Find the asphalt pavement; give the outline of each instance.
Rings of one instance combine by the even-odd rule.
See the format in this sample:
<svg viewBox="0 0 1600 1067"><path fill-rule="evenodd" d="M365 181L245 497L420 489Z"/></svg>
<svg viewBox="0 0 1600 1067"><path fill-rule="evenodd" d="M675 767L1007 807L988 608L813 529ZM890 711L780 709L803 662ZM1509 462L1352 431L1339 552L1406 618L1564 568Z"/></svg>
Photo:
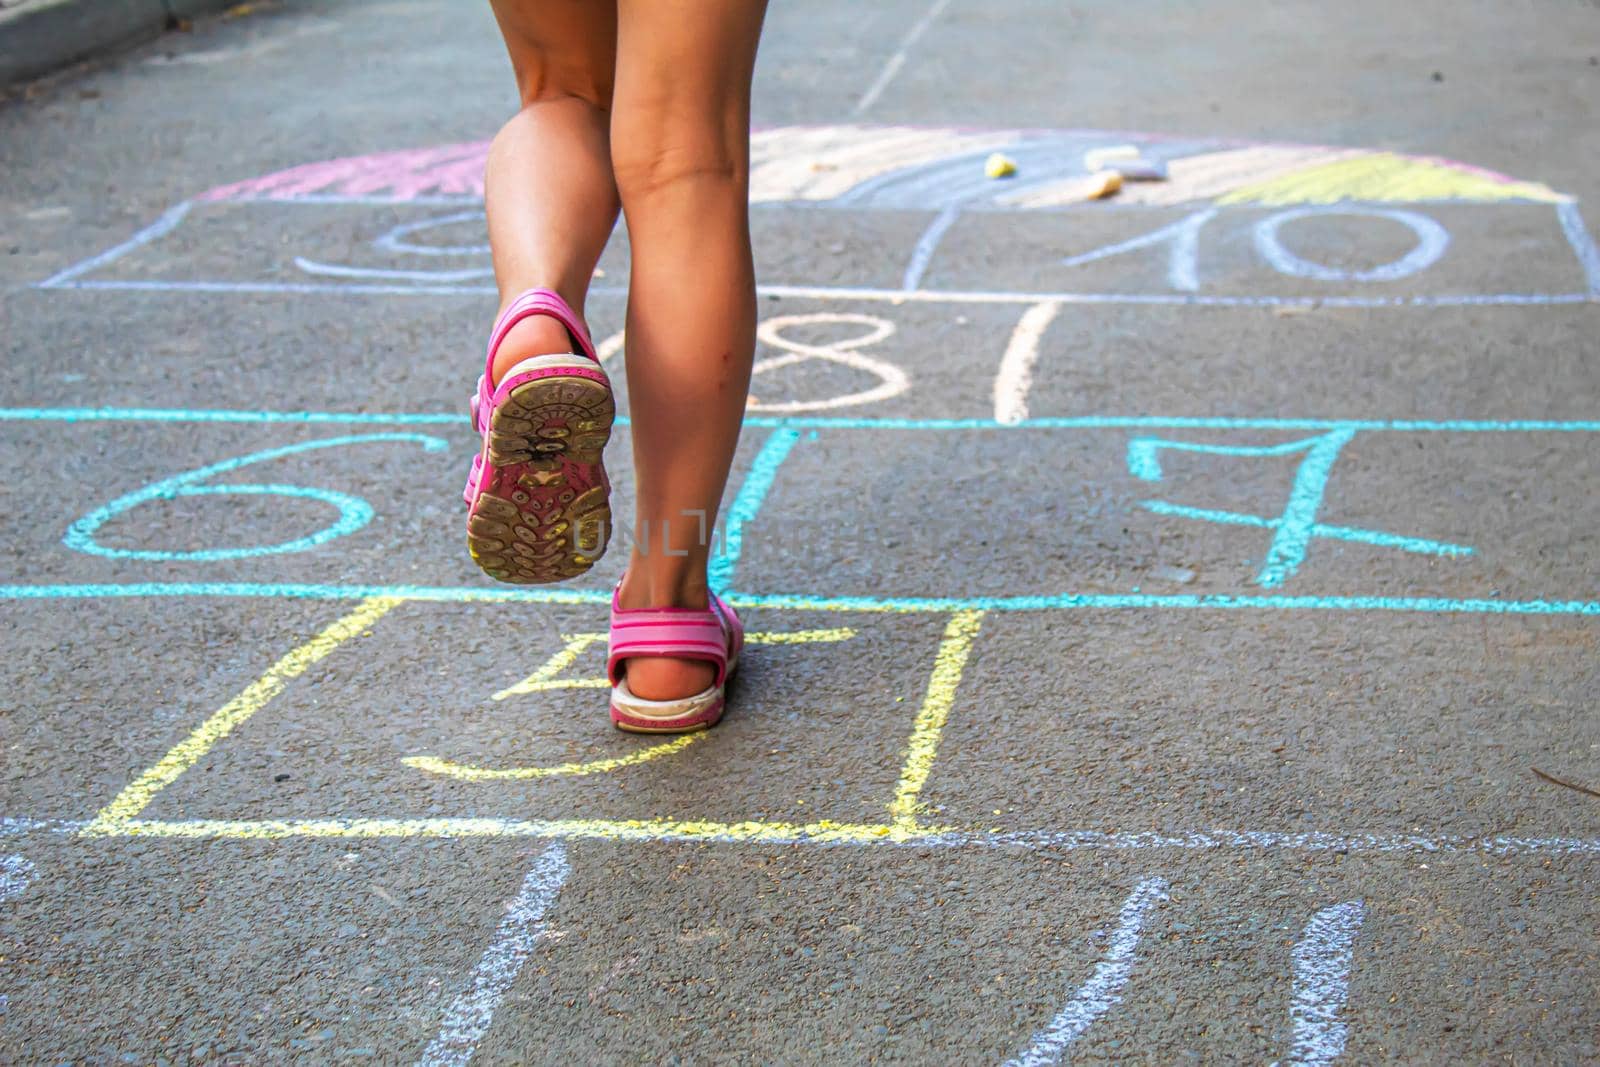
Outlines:
<svg viewBox="0 0 1600 1067"><path fill-rule="evenodd" d="M714 574L753 632L722 726L677 740L619 734L606 721L604 605L624 552L565 587L497 587L466 556L460 489L475 444L464 412L495 303L480 214L483 147L515 102L488 6L437 0L260 3L13 94L0 112L0 1063L1579 1063L1600 1061L1600 248L1600 8L1554 0L1229 4L777 0L757 71L752 191L763 342ZM590 325L614 371L625 361L626 234L619 232L596 277ZM632 512L625 418L609 453L618 516ZM1130 180L1100 200L1090 155L1110 148Z"/></svg>

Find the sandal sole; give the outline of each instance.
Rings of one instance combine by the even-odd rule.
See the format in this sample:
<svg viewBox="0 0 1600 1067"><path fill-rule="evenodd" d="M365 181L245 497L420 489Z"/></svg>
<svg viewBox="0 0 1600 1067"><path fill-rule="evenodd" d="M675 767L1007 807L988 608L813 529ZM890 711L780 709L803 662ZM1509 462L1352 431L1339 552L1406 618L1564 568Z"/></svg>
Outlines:
<svg viewBox="0 0 1600 1067"><path fill-rule="evenodd" d="M673 734L690 733L708 729L716 725L722 719L725 708L720 706L713 714L688 721L666 719L657 724L651 724L649 720L619 712L614 706L611 710L611 721L617 729L627 732L641 734Z"/></svg>
<svg viewBox="0 0 1600 1067"><path fill-rule="evenodd" d="M605 553L612 525L602 457L615 417L615 400L603 378L559 373L537 377L512 387L507 398L491 411L481 489L468 519L468 548L474 560L490 577L513 584L545 584L581 576ZM572 487L574 480L589 486L581 491Z"/></svg>
<svg viewBox="0 0 1600 1067"><path fill-rule="evenodd" d="M652 735L693 733L709 729L719 721L720 717L716 720L707 720L692 725L673 727L648 727L635 725L612 718L613 725L619 730L630 733Z"/></svg>

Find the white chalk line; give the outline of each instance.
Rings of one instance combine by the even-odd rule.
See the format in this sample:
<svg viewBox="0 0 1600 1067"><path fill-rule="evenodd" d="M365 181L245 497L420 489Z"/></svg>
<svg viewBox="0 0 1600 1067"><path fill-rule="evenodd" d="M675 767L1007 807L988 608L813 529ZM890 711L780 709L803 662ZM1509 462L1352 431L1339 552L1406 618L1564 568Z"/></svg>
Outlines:
<svg viewBox="0 0 1600 1067"><path fill-rule="evenodd" d="M1584 272L1588 293L1593 298L1600 299L1600 248L1585 224L1576 202L1567 201L1557 204L1556 210L1563 233L1569 242Z"/></svg>
<svg viewBox="0 0 1600 1067"><path fill-rule="evenodd" d="M31 881L34 865L21 855L0 855L0 902L8 901L20 895Z"/></svg>
<svg viewBox="0 0 1600 1067"><path fill-rule="evenodd" d="M938 214L920 236L915 246L902 279L902 290L909 291L917 289L942 239L960 216L959 207L948 207Z"/></svg>
<svg viewBox="0 0 1600 1067"><path fill-rule="evenodd" d="M783 350L786 355L757 358L752 367L752 389L760 389L759 378L762 374L813 359L818 359L864 372L879 379L879 385L854 393L812 401L765 402L752 395L747 404L748 412L784 414L828 410L877 402L898 396L910 387L910 378L900 367L882 358L871 356L855 350L878 342L896 333L896 324L884 318L856 313L814 312L805 314L777 316L760 322L757 331L758 342ZM866 326L867 332L856 337L821 345L813 345L791 340L782 334L789 327L817 324L833 325L844 324Z"/></svg>
<svg viewBox="0 0 1600 1067"><path fill-rule="evenodd" d="M760 295L800 299L945 304L1032 304L1046 301L1080 305L1117 305L1219 308L1275 308L1284 307L1373 309L1439 308L1493 306L1564 306L1600 303L1600 292L1548 293L1455 294L1402 297L1315 295L1284 296L1206 295L1171 293L1031 292L978 290L943 290L780 284L759 284ZM494 286L413 284L409 285L152 280L50 280L34 286L41 289L96 292L108 291L237 294L425 296L492 296L498 294ZM611 287L590 289L590 296L623 296L625 290Z"/></svg>
<svg viewBox="0 0 1600 1067"><path fill-rule="evenodd" d="M1061 262L1063 266L1073 267L1164 243L1172 244L1168 255L1167 275L1169 287L1181 293L1195 293L1199 290L1198 259L1198 232L1219 212L1215 206L1194 213L1178 221L1146 234L1065 258Z"/></svg>
<svg viewBox="0 0 1600 1067"><path fill-rule="evenodd" d="M1134 851L1154 848L1184 851L1268 851L1363 854L1479 854L1506 856L1529 853L1547 853L1600 857L1600 838L1493 836L1358 833L1346 834L1319 832L1234 831L1214 830L1183 834L1167 834L1158 832L1042 831L1001 832L984 835L950 835L950 839L927 843L1024 847L1030 849Z"/></svg>
<svg viewBox="0 0 1600 1067"><path fill-rule="evenodd" d="M31 881L34 868L32 863L20 855L0 855L0 903L4 903L20 895ZM0 1015L9 1009L9 997L0 993Z"/></svg>
<svg viewBox="0 0 1600 1067"><path fill-rule="evenodd" d="M336 277L376 279L382 281L409 281L442 284L453 284L493 277L493 268L472 268L450 271L420 271L365 268L344 265L324 263L298 255L293 261L296 267L309 274Z"/></svg>
<svg viewBox="0 0 1600 1067"><path fill-rule="evenodd" d="M909 51L949 5L950 0L936 0L910 29L896 50L889 58L877 77L857 102L852 113L859 116L875 104L883 92L897 75L906 62Z"/></svg>
<svg viewBox="0 0 1600 1067"><path fill-rule="evenodd" d="M114 261L135 250L172 232L183 220L189 212L193 202L185 201L171 208L150 225L140 230L127 240L98 255L79 262L38 284L38 288L45 289L63 287L82 275Z"/></svg>
<svg viewBox="0 0 1600 1067"><path fill-rule="evenodd" d="M90 824L91 820L66 820L19 818L5 817L0 819L0 839L44 833L54 833L75 834Z"/></svg>
<svg viewBox="0 0 1600 1067"><path fill-rule="evenodd" d="M1167 899L1167 882L1160 878L1148 878L1139 883L1121 907L1117 929L1113 932L1104 959L1097 963L1093 973L1073 995L1045 1028L1036 1033L1027 1049L1006 1063L1005 1067L1044 1067L1058 1063L1064 1050L1121 999L1121 992L1129 977L1146 913L1157 902Z"/></svg>
<svg viewBox="0 0 1600 1067"><path fill-rule="evenodd" d="M419 1067L462 1067L469 1062L493 1021L493 1015L534 948L547 932L544 916L557 897L570 872L564 844L558 841L550 845L538 858L524 880L519 894L507 905L506 912L473 973L471 988L463 992L451 1005L440 1030L419 1061Z"/></svg>
<svg viewBox="0 0 1600 1067"><path fill-rule="evenodd" d="M1348 1026L1341 1016L1347 999L1354 940L1366 915L1364 901L1354 900L1323 908L1309 921L1293 952L1294 977L1291 1010L1293 1045L1285 1063L1321 1067L1331 1063L1344 1052Z"/></svg>
<svg viewBox="0 0 1600 1067"><path fill-rule="evenodd" d="M596 355L602 365L624 351L626 337L625 330L618 330L600 342L596 349Z"/></svg>
<svg viewBox="0 0 1600 1067"><path fill-rule="evenodd" d="M1000 425L1018 425L1028 416L1027 401L1043 335L1059 314L1063 305L1056 302L1040 302L1024 312L1013 331L1002 359L993 387L994 417Z"/></svg>
<svg viewBox="0 0 1600 1067"><path fill-rule="evenodd" d="M1242 851L1304 853L1519 856L1549 854L1600 859L1600 838L1399 834L1212 830L1186 833L1047 830L997 831L940 831L901 837L885 835L867 840L816 837L802 831L764 833L756 837L707 832L688 825L590 822L579 828L567 823L489 817L443 818L385 820L332 818L283 823L272 820L216 820L130 821L110 836L165 836L189 840L259 837L258 830L275 837L389 837L476 838L485 837L590 839L638 842L703 842L745 844L802 844L831 847L888 847L906 849L1015 848L1033 851ZM92 824L92 820L41 820L0 817L0 838L40 834L76 835Z"/></svg>

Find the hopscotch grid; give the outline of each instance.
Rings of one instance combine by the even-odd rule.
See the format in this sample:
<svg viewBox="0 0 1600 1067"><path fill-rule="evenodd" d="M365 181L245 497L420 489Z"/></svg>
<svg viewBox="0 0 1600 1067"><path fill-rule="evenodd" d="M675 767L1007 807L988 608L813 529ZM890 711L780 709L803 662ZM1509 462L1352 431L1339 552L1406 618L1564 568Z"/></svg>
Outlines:
<svg viewBox="0 0 1600 1067"><path fill-rule="evenodd" d="M185 836L176 826L216 825L268 827L274 820L201 820L182 823L138 818L165 791L227 738L283 693L289 684L357 636L369 636L372 628L405 600L389 597L363 598L357 606L284 655L129 784L77 832L87 838L128 835ZM739 823L757 836L792 833L804 838L849 839L903 838L943 832L917 822L917 796L926 781L982 612L954 612L936 654L925 700L912 727L902 773L889 809L893 824L854 826L825 820L803 827L758 822ZM607 769L630 766L687 746L704 735L693 734L627 757L596 761ZM657 823L709 826L726 825L711 823L677 823L670 820L568 820L545 824L588 829L603 837L611 827ZM752 643L780 643L854 636L853 629L754 634ZM530 779L574 772L565 766L554 771L542 767L539 774L469 768L453 776L469 780ZM535 678L565 670L596 634L574 635ZM400 762L425 771L450 773L450 761L412 758ZM343 819L293 822L302 829L342 825ZM411 820L355 820L352 825L409 825ZM471 825L484 820L445 820L423 823ZM583 832L542 836L587 836ZM309 836L320 836L318 829L309 829ZM495 698L518 691L515 686ZM247 833L224 836L261 836Z"/></svg>
<svg viewBox="0 0 1600 1067"><path fill-rule="evenodd" d="M1413 297L1214 296L1108 293L1037 293L763 285L767 295L930 303L1124 303L1213 307L1436 307L1505 304L1579 304L1600 300L1600 256L1573 203L1557 205L1564 233L1589 281L1587 293L1456 295ZM1580 602L1450 600L1446 598L1164 597L1102 597L1065 595L1045 598L827 598L742 596L730 598L744 606L823 610L954 611L951 622L989 610L1026 610L1039 607L1339 607L1366 609L1598 614L1600 605ZM1481 423L1372 420L1059 419L971 420L807 419L787 418L748 419L750 425L904 429L1093 428L1159 428L1496 431L1533 430L1597 432L1600 422ZM887 825L840 826L834 825L654 823L494 823L500 827L540 827L574 836L628 836L630 829L676 830L691 838L740 839L741 827L755 828L760 839L814 842L882 840L925 844L1024 844L1018 835L968 834L919 827L905 812L897 790L895 822ZM168 234L181 223L193 204L185 201L119 245L38 283L38 288L450 295L491 293L488 286L301 285L212 282L83 281L82 277ZM459 415L123 411L119 409L10 409L0 419L77 420L152 416L150 421L198 421L455 423ZM1035 836L1028 847L1320 847L1335 846L1298 835L1199 835L1153 840L1146 834L1096 840L1081 834ZM88 825L60 824L89 835L162 830L250 826L338 833L340 827L373 830L418 824L380 820L293 823L204 821L177 823L136 819L148 801L130 815L120 815L115 803ZM1411 849L1505 852L1542 849L1586 853L1600 849L1600 842L1563 839L1367 839L1338 838L1344 851ZM297 586L232 587L238 595L307 595L314 599L415 600L483 599L476 590L398 590ZM55 589L65 596L129 594L88 585L71 587L0 587L0 596L35 597ZM165 587L141 586L139 595L228 595L211 585L204 591L178 583ZM430 820L425 826L451 835L473 831L480 820ZM577 596L536 598L543 603L590 603L596 598L581 591ZM941 231L930 243L916 276L925 268ZM365 198L331 197L329 203L367 202ZM472 198L438 198L438 203L470 203ZM918 782L906 802L914 808ZM912 773L910 755L901 786Z"/></svg>
<svg viewBox="0 0 1600 1067"><path fill-rule="evenodd" d="M1568 198L1553 203L1560 230L1586 280L1584 293L1451 294L1413 297L1198 295L1185 283L1177 294L923 290L919 283L940 242L963 211L998 212L1004 209L980 203L948 207L938 211L913 248L899 289L815 286L802 284L761 284L757 290L764 295L866 300L954 302L1137 304L1214 307L1328 306L1349 308L1561 305L1600 302L1600 252L1575 200ZM172 233L197 205L258 203L351 206L481 206L482 196L422 195L401 200L392 197L309 194L285 198L266 196L216 201L205 196L180 202L126 240L34 284L44 290L125 291L381 295L496 295L493 285L426 285L422 279L413 284L244 282L220 280L84 279L83 275L105 267ZM937 0L914 27L856 111L863 110L895 75L907 51L950 2ZM1035 210L1044 214L1148 210L1126 204L1070 204ZM752 204L757 207L841 210L843 205L796 202ZM1206 218L1223 211L1252 211L1258 204L1212 205ZM593 295L626 296L625 286L595 286ZM1347 207L1382 209L1382 205L1350 200ZM1092 252L1091 259L1113 254L1124 246ZM1150 234L1122 245L1150 243Z"/></svg>
<svg viewBox="0 0 1600 1067"><path fill-rule="evenodd" d="M495 817L242 819L169 820L140 818L157 796L283 691L290 682L391 612L400 600L367 597L354 609L284 656L129 785L90 822L0 818L0 836L19 837L34 833L64 833L88 839L127 837L270 840L294 838L474 838L489 837L828 845L888 844L934 848L1018 848L1029 851L1134 850L1336 852L1341 853L1472 853L1501 856L1529 853L1600 857L1600 838L1376 834L1213 830L1189 833L966 829L925 825L916 819L919 796L931 770L940 737L983 615L978 611L952 612L935 658L923 706L913 723L900 780L885 823L842 823L824 819L804 824L751 820L739 822L665 818L521 820Z"/></svg>
<svg viewBox="0 0 1600 1067"><path fill-rule="evenodd" d="M1363 596L1241 596L1225 594L1082 594L1067 591L1043 595L968 597L913 596L889 597L771 593L731 594L731 601L740 607L900 613L975 610L1026 611L1102 609L1297 610L1375 611L1517 615L1533 614L1594 616L1600 613L1600 602L1581 600ZM1537 432L1600 432L1600 421L1507 420L1356 420L1348 419L1130 416L1091 416L1027 419L1011 424L979 419L933 420L752 415L745 424L775 429L752 472L751 501L755 507L802 429L951 430L1082 429L1316 430L1343 435L1359 432L1449 432L1472 433ZM388 597L405 600L577 604L603 603L606 593L598 590L512 590L491 588L234 582L164 583L0 584L0 599L71 599L146 596L201 596L335 600ZM460 416L430 413L291 412L97 408L0 408L0 421L45 422L107 421L293 424L297 425L442 423L464 421ZM1419 542L1412 547L1463 554L1470 548ZM733 559L727 560L719 577L731 578Z"/></svg>

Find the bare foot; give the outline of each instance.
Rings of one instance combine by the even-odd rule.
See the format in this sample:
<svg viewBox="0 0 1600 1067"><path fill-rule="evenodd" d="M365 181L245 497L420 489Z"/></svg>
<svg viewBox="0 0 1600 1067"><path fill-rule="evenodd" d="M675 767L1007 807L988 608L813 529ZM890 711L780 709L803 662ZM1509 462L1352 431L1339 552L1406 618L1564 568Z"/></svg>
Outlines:
<svg viewBox="0 0 1600 1067"><path fill-rule="evenodd" d="M508 371L520 361L540 355L573 353L579 351L565 327L552 316L537 314L524 317L507 333L496 352L492 369L493 385L497 386Z"/></svg>
<svg viewBox="0 0 1600 1067"><path fill-rule="evenodd" d="M716 667L707 661L645 656L627 658L625 665L628 688L637 697L647 700L677 700L704 692L716 682ZM624 609L660 606L706 607L706 603L675 603L667 605L649 603L643 593L635 593L626 576L618 598Z"/></svg>

